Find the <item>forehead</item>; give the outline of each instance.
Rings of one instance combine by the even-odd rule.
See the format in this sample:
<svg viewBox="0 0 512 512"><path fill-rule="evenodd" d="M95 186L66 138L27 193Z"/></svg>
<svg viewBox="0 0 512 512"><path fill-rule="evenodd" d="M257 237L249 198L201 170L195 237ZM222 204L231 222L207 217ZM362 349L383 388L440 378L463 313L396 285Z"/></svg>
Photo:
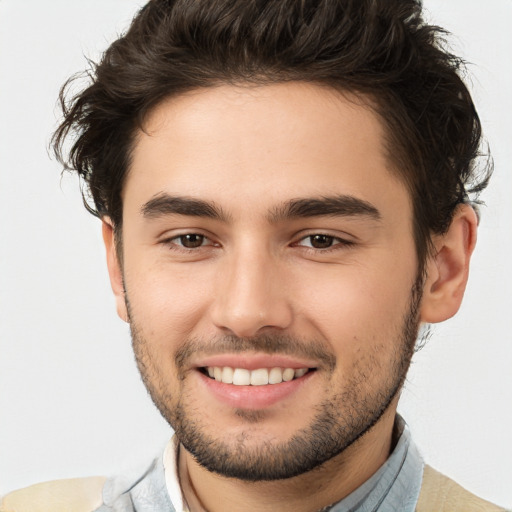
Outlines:
<svg viewBox="0 0 512 512"><path fill-rule="evenodd" d="M143 129L138 133L133 150L132 162L123 193L124 206L139 206L158 193L204 198L220 203L223 208L244 211L269 210L277 203L297 197L328 196L335 194L351 195L373 203L383 196L407 207L408 197L386 157L383 128L377 114L359 98L317 85L292 82L261 86L223 86L193 91L167 100L156 107L147 118Z"/></svg>

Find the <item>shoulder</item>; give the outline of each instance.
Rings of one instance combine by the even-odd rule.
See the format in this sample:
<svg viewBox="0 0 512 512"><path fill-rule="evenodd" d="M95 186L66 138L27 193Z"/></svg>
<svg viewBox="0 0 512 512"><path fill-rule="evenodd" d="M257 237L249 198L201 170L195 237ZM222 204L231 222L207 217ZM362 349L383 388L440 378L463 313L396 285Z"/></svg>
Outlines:
<svg viewBox="0 0 512 512"><path fill-rule="evenodd" d="M102 490L107 478L101 477L82 478L59 480L42 483L12 492L0 500L0 512L92 512L102 505Z"/></svg>
<svg viewBox="0 0 512 512"><path fill-rule="evenodd" d="M416 512L506 512L504 509L493 504L474 495L449 478L427 465L424 469L423 480L419 498L417 505Z"/></svg>
<svg viewBox="0 0 512 512"><path fill-rule="evenodd" d="M120 510L127 511L144 510L172 512L174 509L167 491L163 461L160 456L150 462L110 478L102 477L94 477L59 480L42 483L12 492L0 499L0 512L111 512Z"/></svg>

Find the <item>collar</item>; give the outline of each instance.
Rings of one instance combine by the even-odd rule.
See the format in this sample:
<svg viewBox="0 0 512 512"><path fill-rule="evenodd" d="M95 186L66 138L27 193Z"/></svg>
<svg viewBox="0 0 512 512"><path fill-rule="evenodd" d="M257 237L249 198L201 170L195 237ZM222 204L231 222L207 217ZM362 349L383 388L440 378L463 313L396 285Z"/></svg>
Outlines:
<svg viewBox="0 0 512 512"><path fill-rule="evenodd" d="M362 485L342 500L324 509L330 512L393 512L397 510L404 512L414 512L420 491L424 464L423 460L411 437L410 430L401 416L397 415L395 421L393 436L396 441L393 451L385 463ZM165 470L165 481L168 493L176 512L190 512L183 497L178 468L179 460L179 442L174 435L165 448L163 459L163 463Z"/></svg>
<svg viewBox="0 0 512 512"><path fill-rule="evenodd" d="M168 443L164 451L163 460L166 486L173 506L177 512L189 512L188 506L186 506L182 493L179 477L179 455L179 442L175 434Z"/></svg>
<svg viewBox="0 0 512 512"><path fill-rule="evenodd" d="M423 474L424 462L411 436L410 430L401 416L397 415L395 421L393 438L398 440L389 458L368 480L344 499L328 508L329 512L395 512L399 510L403 512L414 512L419 495Z"/></svg>

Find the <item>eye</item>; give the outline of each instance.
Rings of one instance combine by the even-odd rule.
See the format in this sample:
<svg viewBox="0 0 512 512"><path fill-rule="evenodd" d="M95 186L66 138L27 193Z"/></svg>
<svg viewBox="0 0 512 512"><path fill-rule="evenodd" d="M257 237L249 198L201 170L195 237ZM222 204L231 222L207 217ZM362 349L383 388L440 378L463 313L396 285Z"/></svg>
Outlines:
<svg viewBox="0 0 512 512"><path fill-rule="evenodd" d="M328 248L332 246L335 240L336 239L332 236L321 234L317 234L307 237L304 241L308 241L310 246L317 249L324 249Z"/></svg>
<svg viewBox="0 0 512 512"><path fill-rule="evenodd" d="M207 245L211 245L210 240L205 236L200 234L194 233L189 233L172 238L169 242L187 249L192 249L200 247Z"/></svg>
<svg viewBox="0 0 512 512"><path fill-rule="evenodd" d="M349 246L353 243L331 235L319 233L315 233L303 238L296 244L303 247L310 248L320 250L324 250L336 247L337 246Z"/></svg>

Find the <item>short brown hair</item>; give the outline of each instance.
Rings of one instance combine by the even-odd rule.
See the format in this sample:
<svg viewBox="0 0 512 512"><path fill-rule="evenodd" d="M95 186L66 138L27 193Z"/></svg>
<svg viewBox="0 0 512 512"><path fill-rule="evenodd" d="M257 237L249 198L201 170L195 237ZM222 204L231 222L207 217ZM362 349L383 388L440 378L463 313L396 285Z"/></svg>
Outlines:
<svg viewBox="0 0 512 512"><path fill-rule="evenodd" d="M413 203L415 240L420 263L427 254L432 233L442 233L448 228L457 205L477 196L486 186L492 170L491 158L478 170L476 163L481 143L481 125L469 92L461 77L464 72L464 62L446 50L444 30L423 21L421 0L151 0L137 14L125 35L114 42L89 72L91 82L80 94L66 100L69 80L60 93L64 119L54 135L54 150L65 168L77 171L85 183L84 201L89 211L99 216L109 215L118 231L123 223L121 194L135 135L148 112L166 98L195 88L210 87L220 83L263 84L290 81L307 81L354 93L368 99L386 128L388 156L410 191ZM70 134L75 135L69 154L64 156L63 145Z"/></svg>

